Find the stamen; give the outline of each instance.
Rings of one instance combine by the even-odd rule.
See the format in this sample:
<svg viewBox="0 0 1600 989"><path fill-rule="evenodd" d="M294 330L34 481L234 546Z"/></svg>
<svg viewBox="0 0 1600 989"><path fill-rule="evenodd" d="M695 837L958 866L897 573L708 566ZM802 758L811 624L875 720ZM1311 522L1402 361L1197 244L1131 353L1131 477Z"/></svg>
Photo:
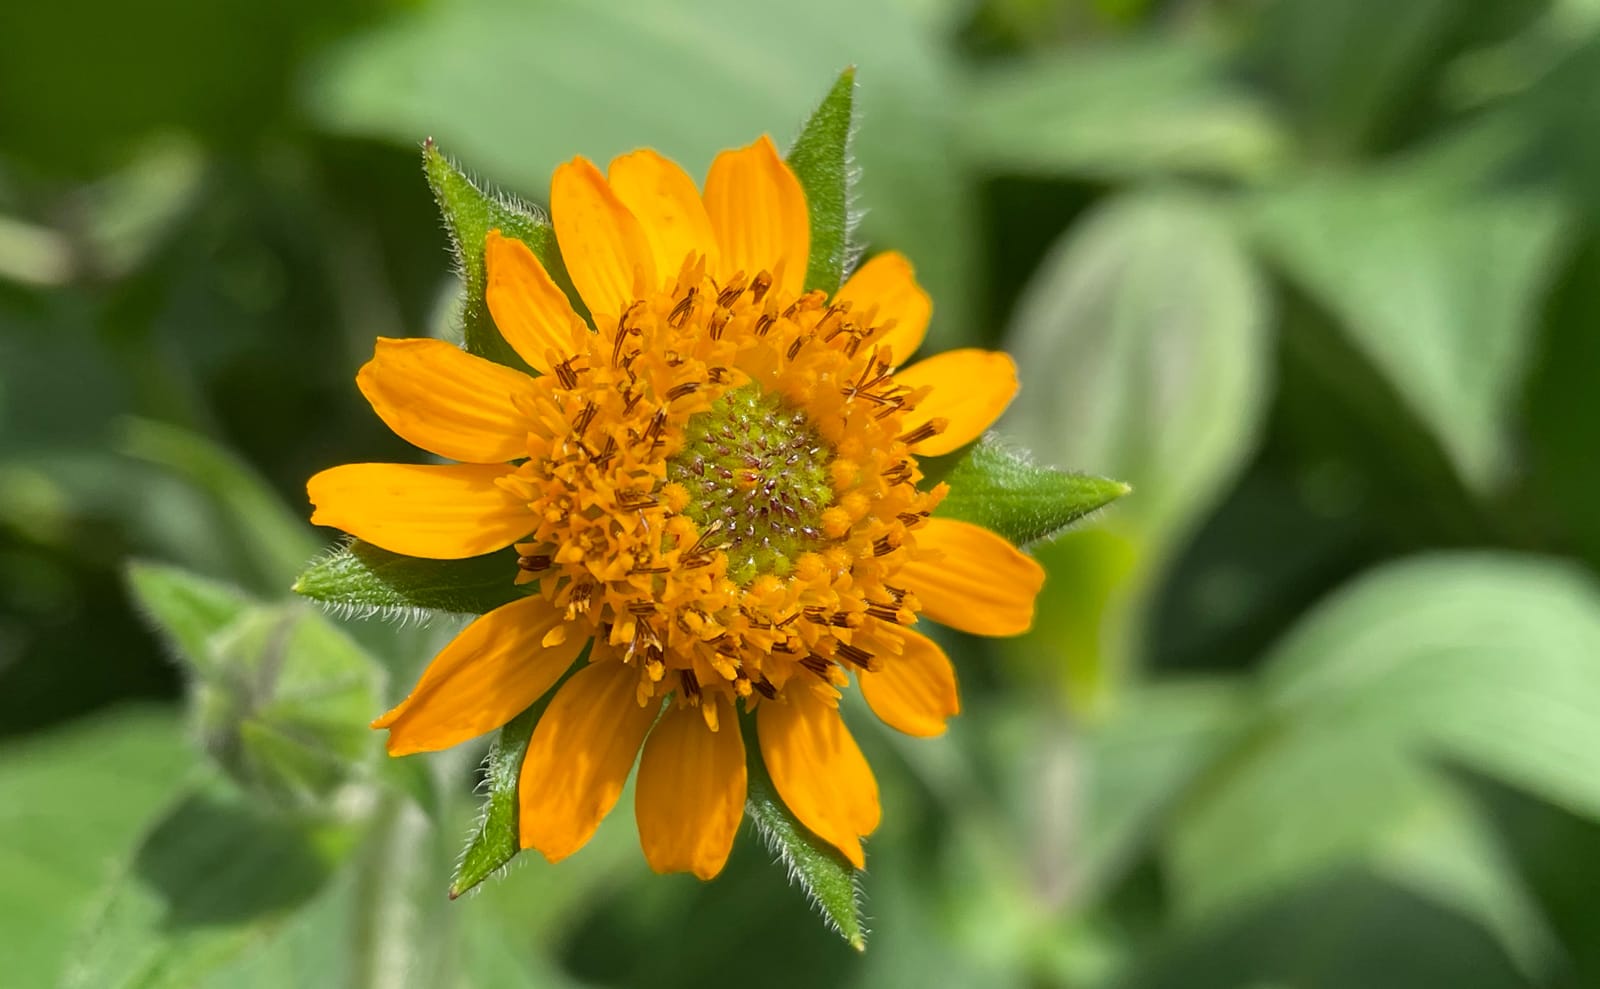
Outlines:
<svg viewBox="0 0 1600 989"><path fill-rule="evenodd" d="M931 438L943 432L948 426L948 420L941 417L930 420L898 438L898 442L908 445L913 445Z"/></svg>

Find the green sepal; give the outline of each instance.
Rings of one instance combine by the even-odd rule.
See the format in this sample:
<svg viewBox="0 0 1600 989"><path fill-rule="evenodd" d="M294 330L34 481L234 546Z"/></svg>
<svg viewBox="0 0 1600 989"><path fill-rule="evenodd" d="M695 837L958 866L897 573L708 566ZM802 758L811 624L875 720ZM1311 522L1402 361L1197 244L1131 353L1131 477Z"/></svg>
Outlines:
<svg viewBox="0 0 1600 989"><path fill-rule="evenodd" d="M746 813L770 850L787 870L791 881L797 882L829 925L855 950L865 951L865 933L861 917L858 873L839 851L800 823L779 796L764 763L753 727L754 718L743 718L748 772Z"/></svg>
<svg viewBox="0 0 1600 989"><path fill-rule="evenodd" d="M924 472L932 480L949 482L950 491L934 512L936 517L955 519L982 526L1021 546L1054 536L1073 523L1131 492L1129 484L1091 475L1065 472L1032 464L1025 456L988 437L949 457L924 462Z"/></svg>
<svg viewBox="0 0 1600 989"><path fill-rule="evenodd" d="M852 224L850 210L854 172L850 163L850 138L853 130L855 68L846 68L804 126L787 155L787 162L805 191L810 222L810 253L804 286L807 290L821 289L831 295L840 287L851 252L850 237Z"/></svg>
<svg viewBox="0 0 1600 989"><path fill-rule="evenodd" d="M368 775L377 752L375 738L364 723L379 704L381 669L374 660L316 610L299 603L269 604L175 568L136 563L129 566L128 581L134 597L171 644L177 658L190 674L191 709L200 741L211 759L240 784L281 806L299 810L325 809L339 789Z"/></svg>
<svg viewBox="0 0 1600 989"><path fill-rule="evenodd" d="M494 229L527 245L581 315L585 312L565 269L552 225L541 212L502 193L486 191L468 177L437 149L431 138L423 146L424 171L450 235L464 289L461 317L465 348L474 354L526 372L528 367L504 339L494 323L485 301L486 277L484 253L487 234Z"/></svg>
<svg viewBox="0 0 1600 989"><path fill-rule="evenodd" d="M458 865L448 895L453 899L475 887L508 864L520 852L519 787L521 769L535 726L552 699L574 672L586 665L589 649L587 645L562 678L542 697L496 733L484 764L486 798L479 822Z"/></svg>
<svg viewBox="0 0 1600 989"><path fill-rule="evenodd" d="M513 548L459 560L436 560L399 555L356 539L335 548L309 565L296 580L291 589L307 598L363 616L379 614L389 617L409 617L420 611L470 615L482 614L523 597L537 588L535 583L516 585L517 555Z"/></svg>

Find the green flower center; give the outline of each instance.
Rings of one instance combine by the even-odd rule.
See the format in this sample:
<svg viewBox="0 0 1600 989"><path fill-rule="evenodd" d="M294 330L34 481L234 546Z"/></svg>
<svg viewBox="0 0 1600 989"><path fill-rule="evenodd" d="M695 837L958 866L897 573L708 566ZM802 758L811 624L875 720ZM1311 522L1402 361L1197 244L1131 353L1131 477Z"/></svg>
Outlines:
<svg viewBox="0 0 1600 989"><path fill-rule="evenodd" d="M667 462L667 480L683 484L691 496L685 514L705 532L720 521L715 538L726 547L729 578L744 586L761 574L788 575L801 553L821 548L821 514L834 500L827 467L834 451L817 433L804 414L787 406L781 398L751 384L724 393L709 409L691 417L686 424L684 448Z"/></svg>

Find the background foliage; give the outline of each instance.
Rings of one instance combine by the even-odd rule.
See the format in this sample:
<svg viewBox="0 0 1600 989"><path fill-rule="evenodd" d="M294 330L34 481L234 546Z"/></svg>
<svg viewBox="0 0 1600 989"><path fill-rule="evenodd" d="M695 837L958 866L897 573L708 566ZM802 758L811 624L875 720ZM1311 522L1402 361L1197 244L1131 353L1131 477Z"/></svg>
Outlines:
<svg viewBox="0 0 1600 989"><path fill-rule="evenodd" d="M1600 982L1600 512L1600 407L1592 395L1600 360L1600 6L1590 0L892 0L807 3L450 0L222 5L162 0L153 5L6 4L0 13L0 433L0 930L7 983L26 986L677 986L758 978L767 985L1580 987ZM1051 571L1037 629L1014 643L951 640L967 708L945 739L910 742L854 717L889 808L865 880L872 947L858 956L823 929L748 832L717 883L649 876L625 812L559 869L521 857L508 878L452 903L444 898L483 748L389 763L362 725L453 630L449 623L336 622L286 591L329 538L304 524L303 478L331 463L412 457L362 405L350 379L376 337L443 332L455 284L416 152L427 135L495 183L538 201L557 162L653 144L701 174L715 151L767 130L786 143L844 64L859 66L862 236L909 252L938 302L933 345L1004 345L1020 358L1025 390L999 432L1044 462L1128 479L1136 494L1038 552Z"/></svg>

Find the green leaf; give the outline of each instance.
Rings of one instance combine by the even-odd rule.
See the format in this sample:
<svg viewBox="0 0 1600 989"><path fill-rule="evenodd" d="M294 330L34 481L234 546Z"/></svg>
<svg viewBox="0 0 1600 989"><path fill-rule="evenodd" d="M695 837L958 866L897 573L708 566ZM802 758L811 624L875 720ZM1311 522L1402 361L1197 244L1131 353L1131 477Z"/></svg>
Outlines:
<svg viewBox="0 0 1600 989"><path fill-rule="evenodd" d="M1146 191L1116 197L1073 226L1043 260L1018 305L1006 348L1016 355L1022 387L1001 428L1042 461L1123 478L1137 491L1101 527L1070 532L1036 552L1051 575L1039 599L1034 630L1004 647L1017 661L1058 682L1079 716L1092 719L1109 707L1113 691L1133 662L1150 596L1145 593L1192 527L1220 497L1254 449L1266 401L1269 360L1268 299L1261 279L1224 213L1206 197L1177 191Z"/></svg>
<svg viewBox="0 0 1600 989"><path fill-rule="evenodd" d="M486 302L485 239L495 229L526 244L581 313L581 302L573 290L549 221L531 206L517 202L505 194L484 191L443 154L430 137L423 149L424 171L450 235L464 289L461 317L465 347L470 353L527 371L527 366L503 338L493 321Z"/></svg>
<svg viewBox="0 0 1600 989"><path fill-rule="evenodd" d="M317 549L310 526L287 508L264 480L229 450L204 437L164 422L134 417L122 419L119 447L132 457L168 468L209 496L227 520L223 531L237 540L251 570L252 586L276 593Z"/></svg>
<svg viewBox="0 0 1600 989"><path fill-rule="evenodd" d="M135 561L128 565L127 576L132 596L175 648L181 661L197 671L209 670L212 659L209 644L215 635L241 618L256 602L238 590L173 567Z"/></svg>
<svg viewBox="0 0 1600 989"><path fill-rule="evenodd" d="M810 255L804 287L808 290L821 289L831 295L839 289L852 254L850 235L853 224L851 211L852 173L850 142L854 126L855 68L846 68L807 122L788 153L787 160L805 191L810 221Z"/></svg>
<svg viewBox="0 0 1600 989"><path fill-rule="evenodd" d="M500 729L495 736L485 763L487 796L480 821L452 878L449 894L453 899L473 888L510 862L520 852L519 809L518 789L521 767L534 729L553 691Z"/></svg>
<svg viewBox="0 0 1600 989"><path fill-rule="evenodd" d="M978 524L1021 546L1056 535L1074 522L1129 493L1131 488L1123 483L1089 475L1068 473L1035 465L1023 455L1007 448L1000 442L986 437L959 454L954 463L940 470L938 479L950 484L950 492L937 508L934 515Z"/></svg>
<svg viewBox="0 0 1600 989"><path fill-rule="evenodd" d="M829 925L856 950L865 951L865 931L862 925L856 870L837 850L810 831L793 816L776 792L756 744L747 731L748 779L746 812L770 849L788 871L791 881L798 882Z"/></svg>
<svg viewBox="0 0 1600 989"><path fill-rule="evenodd" d="M965 156L991 171L1051 175L1064 174L1116 180L1166 173L1206 174L1257 180L1278 171L1287 156L1287 141L1262 102L1229 82L1229 66L1205 47L1183 40L1065 51L1050 59L1019 59L983 70L974 80L960 109L958 134Z"/></svg>
<svg viewBox="0 0 1600 989"><path fill-rule="evenodd" d="M1022 389L1005 421L1023 445L1042 460L1124 477L1139 493L1117 515L1150 540L1175 538L1215 500L1253 448L1266 395L1267 303L1261 280L1223 214L1202 197L1174 192L1134 193L1113 201L1071 229L1044 260L1019 305L1007 348L1016 354Z"/></svg>
<svg viewBox="0 0 1600 989"><path fill-rule="evenodd" d="M410 618L421 613L482 614L523 597L537 585L513 583L517 573L516 552L510 549L461 560L433 560L399 555L356 539L337 547L308 566L295 581L292 589L298 594L363 617L376 614L392 618Z"/></svg>
<svg viewBox="0 0 1600 989"><path fill-rule="evenodd" d="M345 826L300 824L285 816L258 812L227 787L206 787L175 806L146 837L125 872L85 929L63 985L68 989L125 989L192 985L275 936L296 909L313 898L351 847L355 833Z"/></svg>
<svg viewBox="0 0 1600 989"><path fill-rule="evenodd" d="M0 888L11 892L0 898L0 927L16 935L6 939L5 979L20 986L57 986L86 909L138 840L143 829L181 787L196 758L175 711L151 708L120 708L0 746Z"/></svg>
<svg viewBox="0 0 1600 989"><path fill-rule="evenodd" d="M1189 803L1167 850L1179 909L1194 919L1277 892L1358 862L1472 917L1499 936L1509 952L1532 971L1548 962L1550 938L1544 921L1472 804L1440 766L1463 766L1600 821L1600 783L1582 754L1600 750L1600 590L1589 575L1559 562L1505 555L1442 554L1388 566L1341 593L1311 615L1270 655L1263 670L1260 720L1254 731L1222 761Z"/></svg>
<svg viewBox="0 0 1600 989"><path fill-rule="evenodd" d="M1341 321L1351 340L1437 438L1462 479L1481 494L1499 485L1512 465L1511 425L1520 396L1523 374L1537 334L1540 302L1556 270L1566 224L1558 203L1544 195L1471 193L1449 188L1420 169L1386 177L1317 182L1263 199L1253 214L1264 243L1290 275Z"/></svg>

